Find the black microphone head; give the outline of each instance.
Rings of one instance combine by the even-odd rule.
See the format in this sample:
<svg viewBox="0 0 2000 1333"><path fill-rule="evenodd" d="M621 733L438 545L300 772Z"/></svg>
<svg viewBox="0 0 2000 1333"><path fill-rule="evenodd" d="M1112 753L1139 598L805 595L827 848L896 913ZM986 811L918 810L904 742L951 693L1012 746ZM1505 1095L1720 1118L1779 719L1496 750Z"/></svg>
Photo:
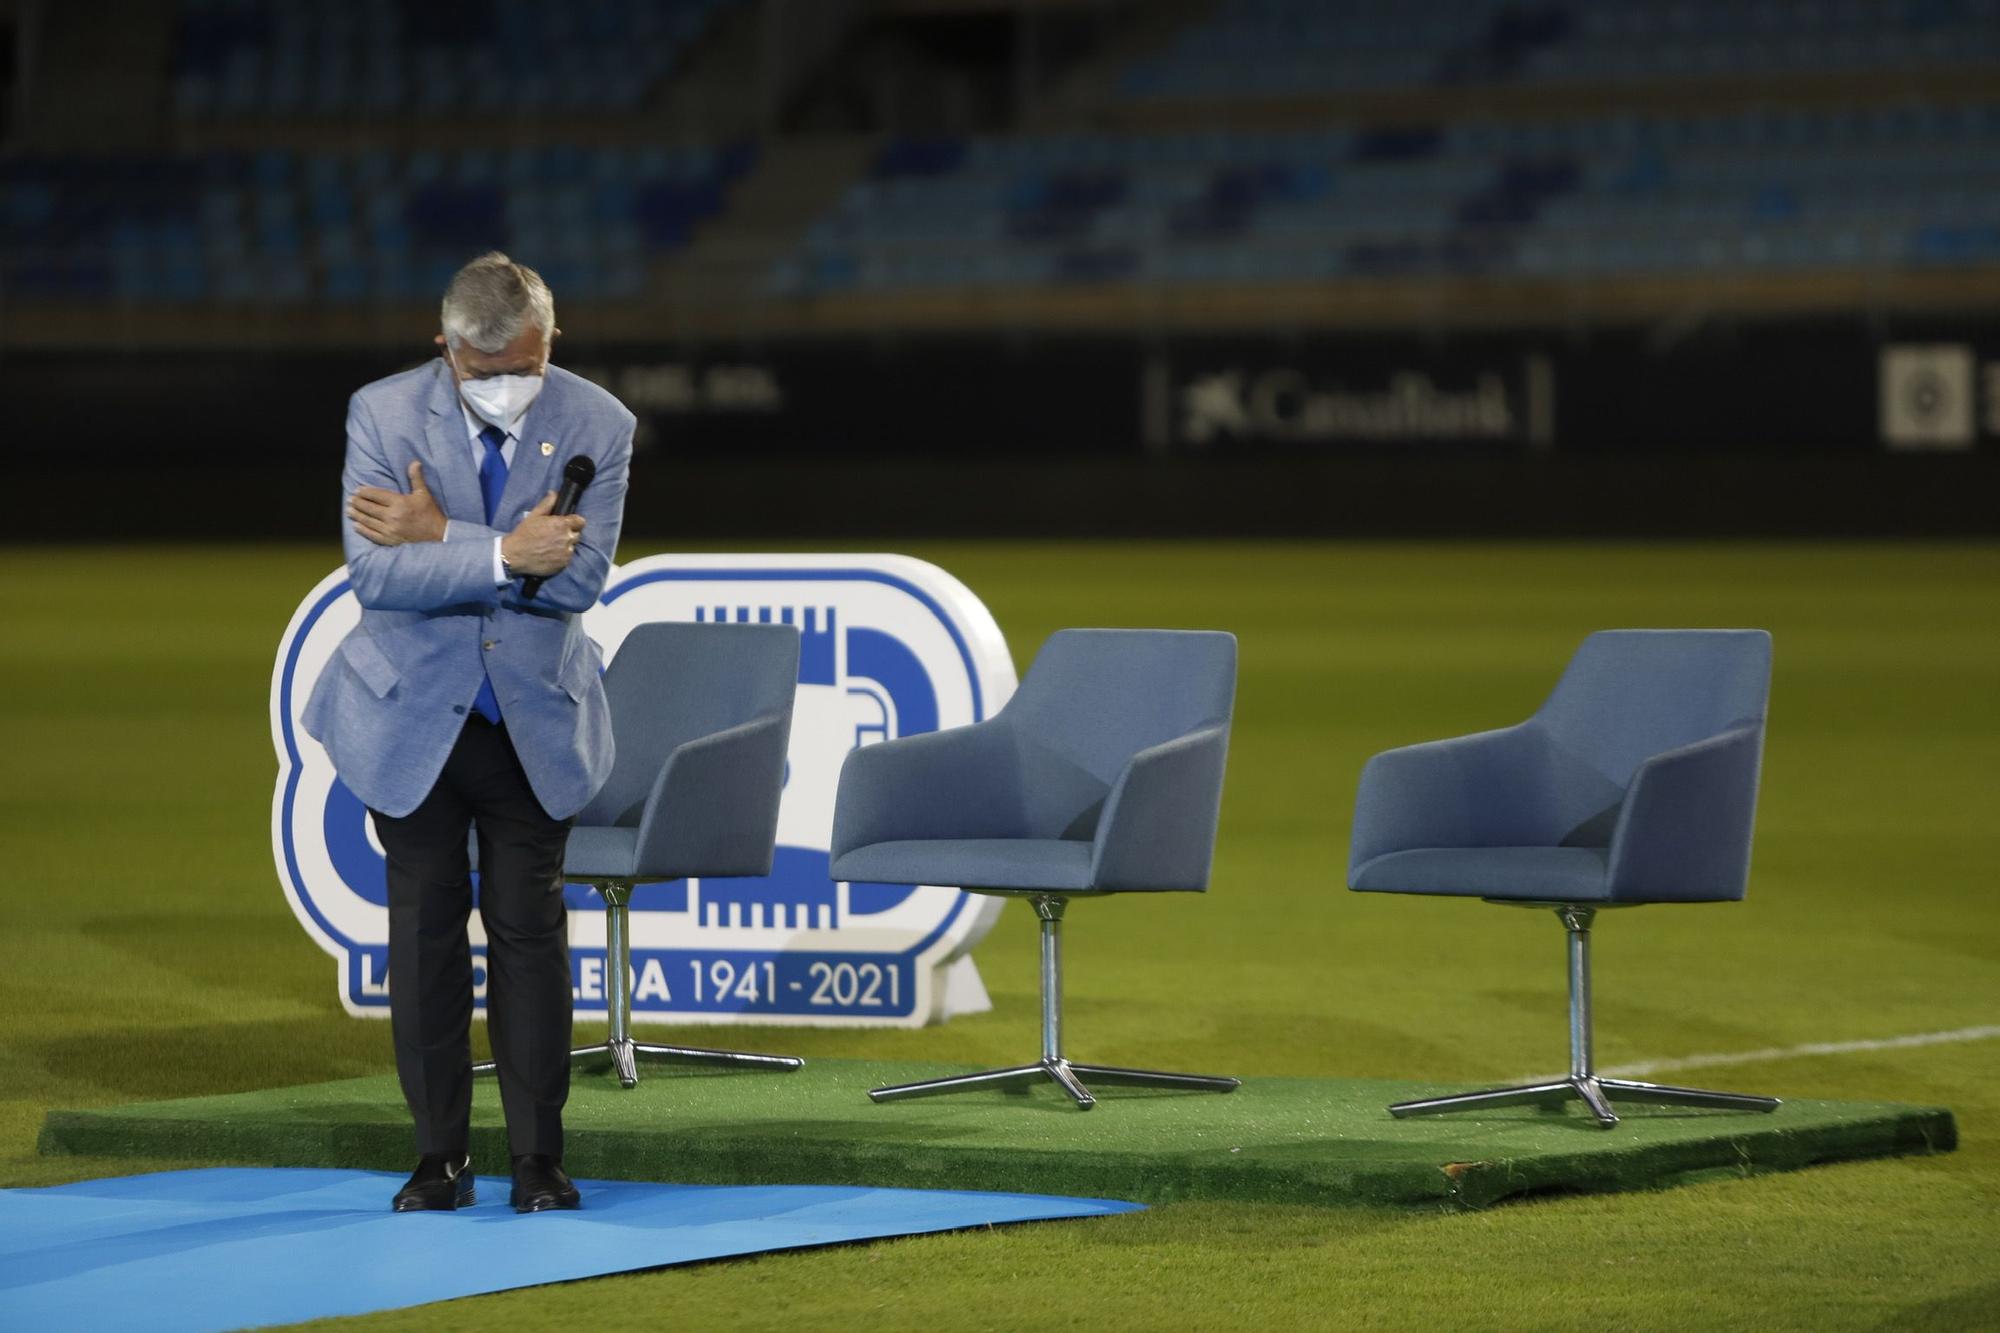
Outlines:
<svg viewBox="0 0 2000 1333"><path fill-rule="evenodd" d="M578 489L586 488L595 477L596 465L593 459L586 455L577 455L566 463L563 474L566 482L574 484Z"/></svg>

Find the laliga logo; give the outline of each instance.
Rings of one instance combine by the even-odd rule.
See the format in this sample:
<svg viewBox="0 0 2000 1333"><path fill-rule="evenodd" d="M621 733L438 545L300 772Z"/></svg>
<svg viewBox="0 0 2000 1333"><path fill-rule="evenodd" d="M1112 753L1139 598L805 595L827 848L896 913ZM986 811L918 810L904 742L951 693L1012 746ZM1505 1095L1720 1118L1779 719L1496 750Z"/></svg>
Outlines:
<svg viewBox="0 0 2000 1333"><path fill-rule="evenodd" d="M792 623L802 631L799 678L772 874L765 877L641 885L631 901L634 1013L671 1021L917 1025L991 1007L969 953L997 916L999 901L950 888L834 882L826 876L837 775L848 751L874 742L983 720L999 708L1017 684L1010 657L991 615L964 586L934 566L904 556L653 556L613 570L599 603L584 615L584 627L610 660L634 626L656 621ZM365 810L297 720L315 680L361 614L343 569L323 579L296 611L279 647L271 695L273 737L280 763L273 809L273 850L287 898L305 929L338 961L342 1005L356 1016L388 1014L386 866ZM588 886L567 885L573 992L578 1012L603 1012L606 1000L603 904ZM484 936L477 912L471 918L476 1003L484 1007Z"/></svg>

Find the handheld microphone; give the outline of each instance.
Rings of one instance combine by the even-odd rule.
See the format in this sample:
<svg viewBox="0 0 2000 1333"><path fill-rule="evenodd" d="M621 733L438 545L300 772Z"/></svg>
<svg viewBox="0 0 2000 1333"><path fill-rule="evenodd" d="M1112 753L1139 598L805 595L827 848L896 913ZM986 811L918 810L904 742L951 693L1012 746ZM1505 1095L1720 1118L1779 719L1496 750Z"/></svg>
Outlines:
<svg viewBox="0 0 2000 1333"><path fill-rule="evenodd" d="M578 455L567 462L563 471L564 482L558 494L553 513L559 516L566 516L574 513L582 492L595 477L596 467L594 460L586 455ZM522 600L533 600L545 580L543 576L529 576L522 582Z"/></svg>

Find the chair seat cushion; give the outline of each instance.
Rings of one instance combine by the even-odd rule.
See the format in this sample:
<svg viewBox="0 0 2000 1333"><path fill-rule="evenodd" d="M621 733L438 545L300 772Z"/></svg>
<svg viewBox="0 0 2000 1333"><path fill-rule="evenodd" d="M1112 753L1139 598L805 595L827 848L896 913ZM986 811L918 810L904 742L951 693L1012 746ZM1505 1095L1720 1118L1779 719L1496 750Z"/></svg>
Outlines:
<svg viewBox="0 0 2000 1333"><path fill-rule="evenodd" d="M830 871L836 879L894 884L922 884L974 888L1086 890L1091 882L1093 845L1090 841L1046 839L941 839L880 842L852 849L834 861Z"/></svg>
<svg viewBox="0 0 2000 1333"><path fill-rule="evenodd" d="M630 827L600 826L579 827L571 829L564 857L564 873L572 879L595 877L611 878L629 876L635 872L638 830Z"/></svg>
<svg viewBox="0 0 2000 1333"><path fill-rule="evenodd" d="M1352 875L1350 888L1363 891L1577 902L1608 900L1608 851L1598 847L1484 847L1480 848L1422 848L1387 853L1362 864Z"/></svg>

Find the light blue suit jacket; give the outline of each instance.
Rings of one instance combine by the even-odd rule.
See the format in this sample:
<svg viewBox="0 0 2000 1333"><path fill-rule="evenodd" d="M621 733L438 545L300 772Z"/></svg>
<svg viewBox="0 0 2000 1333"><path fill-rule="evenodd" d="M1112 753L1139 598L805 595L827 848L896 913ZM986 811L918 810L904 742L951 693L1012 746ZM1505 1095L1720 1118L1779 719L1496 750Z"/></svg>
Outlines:
<svg viewBox="0 0 2000 1333"><path fill-rule="evenodd" d="M321 675L303 713L304 728L325 746L340 778L368 807L392 816L408 815L429 794L469 714L484 675L490 674L505 724L536 797L552 817L565 818L585 806L612 771L614 751L598 653L576 618L596 601L608 573L621 526L635 419L610 393L552 365L543 390L522 419L514 458L493 526L488 526L455 384L443 358L363 387L350 400L343 488L343 534L349 577L364 614ZM549 491L560 489L563 466L578 454L592 456L598 468L577 509L588 521L571 563L524 603L520 581L495 587L492 545ZM449 521L444 541L382 547L355 532L344 516L345 500L364 484L406 492L410 460L421 460L429 487Z"/></svg>

